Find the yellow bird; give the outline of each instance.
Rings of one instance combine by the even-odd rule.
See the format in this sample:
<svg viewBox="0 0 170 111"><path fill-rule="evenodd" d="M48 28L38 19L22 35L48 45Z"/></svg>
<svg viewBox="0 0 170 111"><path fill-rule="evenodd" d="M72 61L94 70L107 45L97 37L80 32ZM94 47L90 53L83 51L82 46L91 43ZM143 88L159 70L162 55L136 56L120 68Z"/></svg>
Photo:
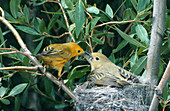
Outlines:
<svg viewBox="0 0 170 111"><path fill-rule="evenodd" d="M88 77L88 79L92 81L94 83L98 85L108 85L112 86L121 87L126 85L130 85L130 82L127 81L130 79L134 82L139 82L139 80L135 75L130 72L129 72L122 68L114 64L104 55L100 53L92 53L87 55L88 54L83 55L87 60L90 64L91 66L91 73Z"/></svg>
<svg viewBox="0 0 170 111"><path fill-rule="evenodd" d="M80 47L80 46L73 42L69 42L71 43L56 44L52 44L48 46L47 46L43 49L42 53L35 55L43 61L47 68L50 68L58 70L58 76L61 77L61 72L63 68L67 61L73 57L80 55L86 52Z"/></svg>

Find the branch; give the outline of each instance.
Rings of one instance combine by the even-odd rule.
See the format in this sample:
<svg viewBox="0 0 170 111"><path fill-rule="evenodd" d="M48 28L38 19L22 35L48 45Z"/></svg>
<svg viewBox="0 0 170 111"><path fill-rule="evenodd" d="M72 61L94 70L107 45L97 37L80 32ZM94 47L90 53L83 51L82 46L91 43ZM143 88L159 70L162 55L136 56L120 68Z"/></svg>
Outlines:
<svg viewBox="0 0 170 111"><path fill-rule="evenodd" d="M134 20L131 20L127 21L120 21L108 22L98 25L97 24L94 28L100 27L105 25L114 24L121 24L125 23L138 22L145 23L147 21L140 21Z"/></svg>
<svg viewBox="0 0 170 111"><path fill-rule="evenodd" d="M64 35L68 35L69 33L70 32L66 32L58 36L54 36L49 34L45 32L42 34L48 37L57 38L58 39L64 36Z"/></svg>
<svg viewBox="0 0 170 111"><path fill-rule="evenodd" d="M39 68L37 67L33 67L21 66L16 66L12 67L1 67L0 70L9 70L16 69L20 69L33 70L37 70Z"/></svg>
<svg viewBox="0 0 170 111"><path fill-rule="evenodd" d="M45 72L44 68L32 54L28 49L18 33L15 29L4 17L5 16L1 16L3 17L0 17L0 21L4 23L11 31L14 35L22 49L23 49L24 53L25 53L27 54L29 59L35 64L36 64L36 65L43 74L44 74L52 81L57 85L61 87L71 98L77 102L79 101L77 97L78 96L75 96L73 92L66 86L61 82L57 80L58 79L51 74L52 73L46 72ZM0 10L2 14L5 12L3 10L0 6Z"/></svg>
<svg viewBox="0 0 170 111"><path fill-rule="evenodd" d="M170 60L165 71L163 75L161 80L160 81L158 86L156 90L157 92L156 92L155 93L151 103L149 111L156 111L159 101L157 97L158 97L158 95L157 93L158 91L162 94L159 94L160 95L164 94L163 93L164 87L165 89L166 83L167 83L169 78L170 78Z"/></svg>
<svg viewBox="0 0 170 111"><path fill-rule="evenodd" d="M24 55L28 57L28 54L25 53L17 50L16 49L8 48L0 48L0 50L12 50L14 52L6 52L0 53L0 55L9 54L15 53L19 53Z"/></svg>
<svg viewBox="0 0 170 111"><path fill-rule="evenodd" d="M157 84L158 80L159 67L161 51L162 41L164 33L163 30L164 32L165 26L165 18L166 0L154 0L153 13L153 18L152 25L151 36L149 49L148 54L147 64L146 77L146 82L151 82L153 84Z"/></svg>

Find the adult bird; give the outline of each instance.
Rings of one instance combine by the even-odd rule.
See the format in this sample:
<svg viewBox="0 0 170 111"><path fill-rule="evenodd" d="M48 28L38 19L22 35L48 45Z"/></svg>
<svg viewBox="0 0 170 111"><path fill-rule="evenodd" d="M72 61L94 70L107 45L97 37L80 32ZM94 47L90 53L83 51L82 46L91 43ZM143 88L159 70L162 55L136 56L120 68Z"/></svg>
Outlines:
<svg viewBox="0 0 170 111"><path fill-rule="evenodd" d="M128 82L128 80L132 80L134 82L139 82L139 79L135 75L128 71L118 66L113 63L104 55L100 53L93 53L89 54L85 54L84 56L90 64L91 66L91 73L88 77L88 79L92 81L94 83L98 85L108 85L112 86L121 87L126 85L130 85L132 83Z"/></svg>
<svg viewBox="0 0 170 111"><path fill-rule="evenodd" d="M73 57L80 55L85 53L85 51L77 44L73 42L69 42L71 43L56 44L52 44L47 46L43 49L42 53L36 55L36 57L40 58L43 62L47 68L50 68L58 70L58 76L61 77L61 73L63 68L67 61Z"/></svg>

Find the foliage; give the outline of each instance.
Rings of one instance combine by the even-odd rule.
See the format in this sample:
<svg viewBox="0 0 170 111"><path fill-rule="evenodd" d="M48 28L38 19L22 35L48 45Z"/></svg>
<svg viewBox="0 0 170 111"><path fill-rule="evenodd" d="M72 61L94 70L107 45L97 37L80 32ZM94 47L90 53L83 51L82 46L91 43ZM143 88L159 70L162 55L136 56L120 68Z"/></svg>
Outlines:
<svg viewBox="0 0 170 111"><path fill-rule="evenodd" d="M75 42L81 46L84 50L89 51L100 52L104 54L116 64L136 74L136 75L145 76L145 69L147 58L147 54L150 40L150 36L152 24L152 9L153 5L152 0L129 0L119 1L111 0L113 1L95 0L91 1L83 0L63 0L59 1L47 0L33 0L29 1L13 0L8 0L4 1L0 1L0 4L5 4L1 6L5 11L5 17L17 30L26 44L33 54L40 53L44 47L50 44L55 43ZM69 96L61 90L58 91L58 87L45 77L36 75L34 73L41 73L38 71L30 71L29 73L25 70L0 70L0 109L11 110L15 108L15 110L31 109L31 103L34 103L37 107L37 111L40 107L44 110L50 109L53 110L63 109L67 110L71 107L73 110L71 102L65 102L65 100L70 100ZM64 69L67 73L62 77L67 86L72 90L74 90L76 84L82 83L86 81L86 77L90 70L88 63L83 59L80 56L79 59L69 66L70 61L66 64ZM167 65L170 49L170 44L169 33L170 29L169 25L170 17L168 14L169 10L167 10L166 21L166 29L164 39L163 37L159 76L160 79ZM28 58L21 54L16 53L0 56L0 67L17 66L32 66L31 62ZM22 51L20 47L10 31L4 24L0 23L0 46L6 49L6 47ZM29 100L32 92L36 93L38 97L31 100ZM169 97L167 88L163 96L166 101ZM57 74L55 70L47 69L55 75ZM0 50L0 52L11 52L7 50Z"/></svg>

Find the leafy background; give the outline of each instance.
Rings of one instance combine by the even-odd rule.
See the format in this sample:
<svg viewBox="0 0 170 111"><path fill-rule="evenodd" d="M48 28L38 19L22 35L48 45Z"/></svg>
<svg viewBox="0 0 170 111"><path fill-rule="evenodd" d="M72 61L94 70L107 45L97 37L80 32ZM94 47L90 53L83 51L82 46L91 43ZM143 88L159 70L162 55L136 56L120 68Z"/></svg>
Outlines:
<svg viewBox="0 0 170 111"><path fill-rule="evenodd" d="M150 0L95 0L88 1L84 0L63 0L59 1L47 0L2 0L0 3L5 12L5 17L17 30L29 49L34 54L40 53L44 47L50 44L55 43L75 42L81 46L85 50L89 52L99 52L105 54L114 63L138 75L145 77L145 69L147 62L147 54L149 46L152 23L152 14L153 2ZM32 73L40 73L39 71L13 70L0 70L0 109L9 110L40 110L70 110L70 109L74 110L73 103L68 95L44 76L39 76ZM62 78L65 84L72 90L74 90L75 86L85 82L87 76L90 71L90 65L81 57L79 57L73 64L69 66L70 61L65 65L64 70L66 73ZM170 12L167 4L165 27L166 26L164 33L160 63L159 78L160 79L167 65L170 55L170 41L169 37L170 25ZM33 66L30 60L22 54L9 54L7 55L0 55L0 67L17 66ZM0 47L16 49L22 51L16 39L15 39L10 31L4 24L0 23ZM167 83L163 96L163 100L167 101L170 97L168 93L168 85ZM47 69L54 74L53 75L57 76L57 71L51 69ZM118 23L111 24L108 22L114 22L116 21L121 21ZM7 52L7 50L0 50L0 52ZM130 20L141 21L139 22L133 22ZM127 23L123 23L123 21L130 21ZM159 107L161 109L161 103Z"/></svg>

